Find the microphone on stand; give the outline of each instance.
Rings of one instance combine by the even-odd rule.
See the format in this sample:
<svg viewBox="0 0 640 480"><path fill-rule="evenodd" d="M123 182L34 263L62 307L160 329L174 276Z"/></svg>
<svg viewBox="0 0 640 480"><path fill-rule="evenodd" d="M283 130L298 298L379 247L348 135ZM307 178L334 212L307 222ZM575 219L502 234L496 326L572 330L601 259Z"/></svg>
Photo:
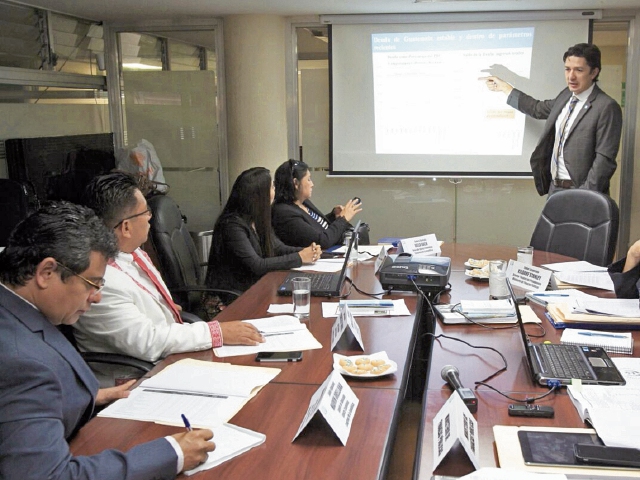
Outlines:
<svg viewBox="0 0 640 480"><path fill-rule="evenodd" d="M476 413L478 406L477 398L471 389L463 387L459 377L459 371L454 365L445 365L441 371L441 376L443 380L447 382L452 389L458 393L471 413Z"/></svg>

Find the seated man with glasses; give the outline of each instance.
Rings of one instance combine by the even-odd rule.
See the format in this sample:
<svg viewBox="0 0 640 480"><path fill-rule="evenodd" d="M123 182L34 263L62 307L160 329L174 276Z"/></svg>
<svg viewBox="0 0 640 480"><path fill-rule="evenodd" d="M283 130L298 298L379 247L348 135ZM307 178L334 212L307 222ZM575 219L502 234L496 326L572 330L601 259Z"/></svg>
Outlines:
<svg viewBox="0 0 640 480"><path fill-rule="evenodd" d="M225 344L255 345L264 340L260 333L251 325L240 321L220 323L216 321L188 323L182 323L180 306L175 304L159 273L147 255L140 247L147 240L150 224L151 213L135 179L131 175L120 172L97 177L88 185L85 194L85 202L116 235L120 252L108 265L105 273L106 285L102 292L102 301L90 311L83 314L75 326L75 335L79 348L83 351L126 354L143 360L154 362L170 354L215 348ZM92 366L102 386L109 386L122 381L134 373L130 368L103 364Z"/></svg>
<svg viewBox="0 0 640 480"><path fill-rule="evenodd" d="M115 238L90 209L64 202L47 205L17 225L0 257L0 478L10 480L73 479L168 479L203 462L215 447L210 430L184 432L135 446L126 452L107 450L91 456L71 456L68 442L91 417L96 406L127 396L128 385L100 390L96 378L76 350L56 327L60 325L72 325L80 315L100 302L107 261L118 252Z"/></svg>

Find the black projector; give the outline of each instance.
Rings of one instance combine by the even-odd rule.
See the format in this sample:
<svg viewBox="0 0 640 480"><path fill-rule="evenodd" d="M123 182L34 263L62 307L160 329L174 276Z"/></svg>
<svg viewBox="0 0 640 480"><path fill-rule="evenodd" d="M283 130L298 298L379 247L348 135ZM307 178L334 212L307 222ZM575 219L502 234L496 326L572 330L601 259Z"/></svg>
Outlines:
<svg viewBox="0 0 640 480"><path fill-rule="evenodd" d="M451 262L449 257L420 257L407 254L400 254L394 258L390 256L386 257L382 266L379 271L379 279L383 289L387 290L414 291L418 288L423 291L431 291L435 293L446 287L449 281Z"/></svg>

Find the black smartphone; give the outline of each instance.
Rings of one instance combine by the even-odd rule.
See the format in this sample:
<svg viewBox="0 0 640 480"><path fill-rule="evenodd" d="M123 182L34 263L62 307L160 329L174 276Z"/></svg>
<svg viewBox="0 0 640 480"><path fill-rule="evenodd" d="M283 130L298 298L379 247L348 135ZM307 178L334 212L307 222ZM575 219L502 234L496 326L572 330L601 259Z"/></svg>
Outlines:
<svg viewBox="0 0 640 480"><path fill-rule="evenodd" d="M359 197L355 197L352 199L353 203L357 205L357 204L361 203L361 199Z"/></svg>
<svg viewBox="0 0 640 480"><path fill-rule="evenodd" d="M574 452L576 460L580 463L597 466L616 466L623 467L640 468L640 449L617 447L611 447L603 445L583 444L579 443L574 445Z"/></svg>
<svg viewBox="0 0 640 480"><path fill-rule="evenodd" d="M302 351L293 351L289 352L259 352L256 357L256 361L261 362L297 362L302 360Z"/></svg>
<svg viewBox="0 0 640 480"><path fill-rule="evenodd" d="M517 432L525 465L553 465L576 466L585 466L577 462L574 452L574 445L580 443L586 444L603 445L597 434L585 433L561 432L538 431L528 430L520 430Z"/></svg>

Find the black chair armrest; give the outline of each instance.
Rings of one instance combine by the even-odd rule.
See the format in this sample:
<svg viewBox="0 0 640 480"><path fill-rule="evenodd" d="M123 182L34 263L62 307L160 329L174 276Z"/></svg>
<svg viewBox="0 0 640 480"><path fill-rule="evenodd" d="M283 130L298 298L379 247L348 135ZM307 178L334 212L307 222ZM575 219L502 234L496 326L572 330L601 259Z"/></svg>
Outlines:
<svg viewBox="0 0 640 480"><path fill-rule="evenodd" d="M232 296L238 298L241 294L241 292L230 290L211 288L205 286L193 285L194 286L189 286L177 288L171 288L170 291L172 294L177 293L202 292L220 293Z"/></svg>
<svg viewBox="0 0 640 480"><path fill-rule="evenodd" d="M131 367L138 369L146 373L151 371L155 366L153 363L149 362L125 355L112 353L94 352L81 352L82 358L88 363L97 363L112 364Z"/></svg>
<svg viewBox="0 0 640 480"><path fill-rule="evenodd" d="M198 322L202 322L205 321L205 320L198 316L192 313L184 311L183 310L180 314L181 318L182 319L184 323L189 323L189 324Z"/></svg>

